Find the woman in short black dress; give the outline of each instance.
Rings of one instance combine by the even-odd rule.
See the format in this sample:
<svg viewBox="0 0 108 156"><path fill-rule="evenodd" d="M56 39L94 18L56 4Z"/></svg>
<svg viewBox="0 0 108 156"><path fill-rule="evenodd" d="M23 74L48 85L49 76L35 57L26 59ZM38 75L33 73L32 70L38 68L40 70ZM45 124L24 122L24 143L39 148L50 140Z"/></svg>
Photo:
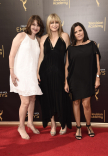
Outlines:
<svg viewBox="0 0 108 156"><path fill-rule="evenodd" d="M92 129L90 124L91 116L91 109L90 102L91 96L95 94L95 88L97 88L100 84L100 77L99 79L100 71L100 63L99 65L100 54L99 50L95 42L89 40L87 33L84 27L81 23L76 23L72 26L71 31L70 38L72 43L68 48L65 71L65 91L68 92L70 91L72 93L73 105L73 109L77 126L76 137L76 139L80 139L82 138L80 122L80 103L82 99L83 110L84 108L84 113L86 120L86 125L88 129L88 133L90 137L94 137L94 133Z"/></svg>
<svg viewBox="0 0 108 156"><path fill-rule="evenodd" d="M56 133L56 125L54 119L54 115L56 114L58 115L61 126L60 134L62 134L66 133L66 127L72 128L71 127L71 116L70 118L71 112L70 113L71 107L68 101L68 96L66 92L64 91L65 73L65 61L64 63L65 58L66 50L68 46L70 43L69 39L68 34L64 33L62 29L60 18L56 14L52 14L48 16L47 21L47 34L42 37L40 43L41 51L40 55L39 60L38 73L38 77L40 81L40 86L42 90L43 94L41 98L41 105L42 113L43 127L46 127L49 121L51 121L51 129L50 133L53 137Z"/></svg>

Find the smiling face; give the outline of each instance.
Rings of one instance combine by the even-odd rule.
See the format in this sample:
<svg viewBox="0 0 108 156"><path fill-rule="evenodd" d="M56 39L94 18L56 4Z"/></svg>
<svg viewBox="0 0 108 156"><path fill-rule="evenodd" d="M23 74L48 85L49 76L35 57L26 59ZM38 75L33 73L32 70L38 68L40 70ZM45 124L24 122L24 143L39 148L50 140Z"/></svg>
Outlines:
<svg viewBox="0 0 108 156"><path fill-rule="evenodd" d="M76 26L74 32L75 37L77 41L81 41L82 40L83 42L84 37L84 33L83 29L79 26Z"/></svg>
<svg viewBox="0 0 108 156"><path fill-rule="evenodd" d="M40 26L38 24L37 20L34 20L31 26L31 33L36 35L40 30Z"/></svg>
<svg viewBox="0 0 108 156"><path fill-rule="evenodd" d="M52 32L55 32L59 30L59 22L55 20L53 21L51 21L49 27Z"/></svg>

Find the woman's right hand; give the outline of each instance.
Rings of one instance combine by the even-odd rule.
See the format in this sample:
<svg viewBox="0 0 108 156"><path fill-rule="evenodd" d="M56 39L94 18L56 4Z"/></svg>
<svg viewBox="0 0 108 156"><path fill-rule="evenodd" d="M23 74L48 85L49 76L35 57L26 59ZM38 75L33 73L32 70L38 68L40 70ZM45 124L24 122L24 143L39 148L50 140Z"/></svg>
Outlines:
<svg viewBox="0 0 108 156"><path fill-rule="evenodd" d="M69 86L67 82L66 81L64 88L65 92L69 93Z"/></svg>
<svg viewBox="0 0 108 156"><path fill-rule="evenodd" d="M40 76L41 75L37 74L38 84L41 84L39 82L41 81Z"/></svg>
<svg viewBox="0 0 108 156"><path fill-rule="evenodd" d="M13 85L16 87L18 86L17 81L19 81L19 80L14 73L10 75L12 76L11 77Z"/></svg>

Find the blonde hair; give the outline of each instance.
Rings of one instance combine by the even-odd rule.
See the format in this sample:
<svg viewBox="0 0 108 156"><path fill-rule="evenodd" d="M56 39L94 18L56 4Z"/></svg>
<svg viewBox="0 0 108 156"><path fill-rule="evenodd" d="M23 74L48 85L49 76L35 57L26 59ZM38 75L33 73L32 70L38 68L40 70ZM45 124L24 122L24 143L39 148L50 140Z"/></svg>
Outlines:
<svg viewBox="0 0 108 156"><path fill-rule="evenodd" d="M47 19L46 28L47 33L50 38L51 36L50 23L54 21L58 22L59 24L59 26L58 35L61 36L61 34L63 31L63 30L60 18L59 17L57 14L53 13L54 14L50 14Z"/></svg>

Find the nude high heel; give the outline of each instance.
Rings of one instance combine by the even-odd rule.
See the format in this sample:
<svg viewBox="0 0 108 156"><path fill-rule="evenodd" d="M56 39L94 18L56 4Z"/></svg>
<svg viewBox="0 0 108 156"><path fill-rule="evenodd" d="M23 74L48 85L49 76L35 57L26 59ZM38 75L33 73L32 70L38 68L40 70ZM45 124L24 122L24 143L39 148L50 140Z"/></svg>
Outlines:
<svg viewBox="0 0 108 156"><path fill-rule="evenodd" d="M20 127L18 127L17 131L18 131L22 139L29 140L30 138L28 134L26 132L25 130L25 136L23 132L22 134L22 131Z"/></svg>
<svg viewBox="0 0 108 156"><path fill-rule="evenodd" d="M28 129L31 129L32 130L34 134L40 134L39 130L37 129L32 125L27 124Z"/></svg>

